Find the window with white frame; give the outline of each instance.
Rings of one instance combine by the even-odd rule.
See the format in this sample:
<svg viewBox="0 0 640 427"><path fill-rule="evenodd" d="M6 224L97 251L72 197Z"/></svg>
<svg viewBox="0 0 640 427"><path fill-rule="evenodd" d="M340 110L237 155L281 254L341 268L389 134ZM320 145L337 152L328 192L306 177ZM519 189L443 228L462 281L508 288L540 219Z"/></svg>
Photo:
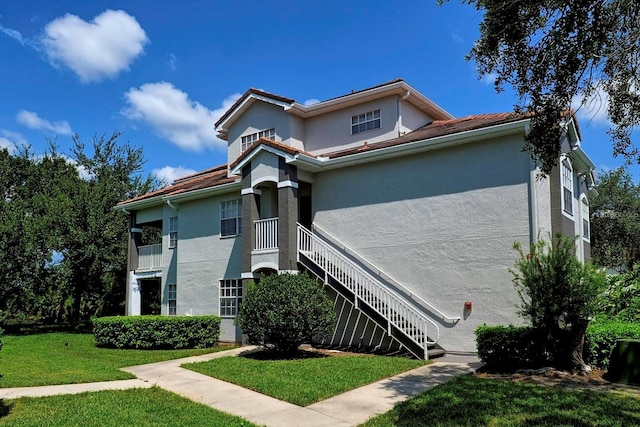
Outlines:
<svg viewBox="0 0 640 427"><path fill-rule="evenodd" d="M563 195L563 208L564 212L570 215L573 215L573 172L568 162L562 160L561 167L562 174L561 179L562 179Z"/></svg>
<svg viewBox="0 0 640 427"><path fill-rule="evenodd" d="M178 218L176 217L170 217L169 220L169 248L174 248L177 246L178 238Z"/></svg>
<svg viewBox="0 0 640 427"><path fill-rule="evenodd" d="M225 316L230 317L238 315L238 310L242 302L242 283L241 279L224 279L220 281L220 316Z"/></svg>
<svg viewBox="0 0 640 427"><path fill-rule="evenodd" d="M242 234L242 208L241 199L221 203L221 220L220 229L222 237L233 236Z"/></svg>
<svg viewBox="0 0 640 427"><path fill-rule="evenodd" d="M381 126L380 109L375 110L364 113L351 116L351 133L355 134L375 129L379 129Z"/></svg>
<svg viewBox="0 0 640 427"><path fill-rule="evenodd" d="M243 152L250 148L253 143L254 142L261 138L266 138L270 139L275 140L275 127L270 129L264 130L247 135L241 137L242 151Z"/></svg>
<svg viewBox="0 0 640 427"><path fill-rule="evenodd" d="M588 199L584 196L581 200L581 205L582 227L582 237L586 240L590 240L590 231L589 208Z"/></svg>
<svg viewBox="0 0 640 427"><path fill-rule="evenodd" d="M169 284L168 287L168 299L167 297L168 305L168 314L171 315L176 315L177 313L177 285L175 284Z"/></svg>

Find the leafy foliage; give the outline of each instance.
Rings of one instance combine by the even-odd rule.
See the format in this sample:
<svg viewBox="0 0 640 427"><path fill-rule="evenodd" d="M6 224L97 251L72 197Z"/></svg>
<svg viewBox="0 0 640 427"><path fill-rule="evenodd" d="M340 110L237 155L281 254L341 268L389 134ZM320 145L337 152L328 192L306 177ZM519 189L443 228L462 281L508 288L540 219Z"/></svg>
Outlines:
<svg viewBox="0 0 640 427"><path fill-rule="evenodd" d="M587 362L600 368L607 368L609 365L609 359L612 347L618 339L640 339L640 324L627 322L616 320L606 320L602 321L596 321L587 328L585 351L585 358Z"/></svg>
<svg viewBox="0 0 640 427"><path fill-rule="evenodd" d="M624 168L619 168L608 172L599 174L597 188L599 194L590 199L590 204L592 231L591 236L593 260L599 265L620 270L628 270L640 261L640 186L634 183L628 171Z"/></svg>
<svg viewBox="0 0 640 427"><path fill-rule="evenodd" d="M566 129L564 119L575 97L585 108L592 99L609 101L603 104L612 125L610 132L614 154L635 160L640 153L631 143L630 134L640 121L640 54L640 2L629 0L613 0L570 2L554 0L521 1L505 0L463 0L483 13L483 20L480 25L480 36L467 57L475 61L479 76L496 76L495 89L500 92L506 84L513 87L519 99L515 112L532 114L531 131L525 138L525 147L542 165L543 172L548 172L556 165L560 149L560 137Z"/></svg>
<svg viewBox="0 0 640 427"><path fill-rule="evenodd" d="M115 133L109 137L94 137L91 141L92 153L88 154L79 137L75 135L72 157L58 153L56 146L51 142L48 152L38 157L26 147L14 155L0 148L0 248L0 309L5 313L4 324L73 322L77 324L93 315L122 313L123 309L126 266L128 216L112 208L118 201L149 191L157 184L151 177L143 178L139 173L144 162L141 150L118 142L119 134Z"/></svg>
<svg viewBox="0 0 640 427"><path fill-rule="evenodd" d="M540 336L540 332L533 328L520 326L493 326L481 325L475 331L477 348L479 357L487 367L504 371L526 368L543 367L548 361L548 356L539 342L545 338Z"/></svg>
<svg viewBox="0 0 640 427"><path fill-rule="evenodd" d="M273 275L263 278L258 285L250 285L245 296L239 313L235 321L247 336L250 343L270 347L279 352L292 353L304 342L313 343L325 336L331 331L335 321L335 313L331 302L317 282L306 274L296 274L286 273L279 275Z"/></svg>
<svg viewBox="0 0 640 427"><path fill-rule="evenodd" d="M605 285L605 275L590 265L581 263L575 255L574 241L558 234L551 243L541 240L530 245L529 253L525 254L518 242L514 246L520 256L516 263L516 270L512 270L514 284L521 299L521 307L520 314L531 322L532 327L537 330L544 339L540 344L550 353L551 359L558 367L585 370L586 366L581 359L584 334L589 317L594 314L598 297Z"/></svg>
<svg viewBox="0 0 640 427"><path fill-rule="evenodd" d="M634 266L632 270L621 274L608 276L607 281L607 288L603 293L599 295L597 302L597 312L601 315L608 319L640 323L640 263Z"/></svg>
<svg viewBox="0 0 640 427"><path fill-rule="evenodd" d="M144 349L171 349L208 348L216 345L220 331L220 317L214 316L115 316L94 319L94 335L96 344L100 347Z"/></svg>

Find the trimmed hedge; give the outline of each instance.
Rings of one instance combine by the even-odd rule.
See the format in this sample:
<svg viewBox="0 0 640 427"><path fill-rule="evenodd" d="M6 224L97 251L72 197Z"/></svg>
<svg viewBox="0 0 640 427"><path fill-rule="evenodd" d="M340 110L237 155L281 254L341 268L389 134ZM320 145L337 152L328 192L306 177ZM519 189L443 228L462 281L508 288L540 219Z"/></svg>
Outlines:
<svg viewBox="0 0 640 427"><path fill-rule="evenodd" d="M98 347L138 349L170 349L207 348L215 346L219 336L221 318L216 316L115 316L94 319L93 324L94 339Z"/></svg>
<svg viewBox="0 0 640 427"><path fill-rule="evenodd" d="M479 359L491 369L502 371L510 371L525 368L537 368L547 365L550 361L543 346L538 343L544 342L544 337L539 337L534 328L522 326L492 326L482 325L476 329L475 333ZM640 339L640 324L617 321L598 321L590 324L587 329L583 356L586 363L605 370L608 366L611 349L617 339Z"/></svg>
<svg viewBox="0 0 640 427"><path fill-rule="evenodd" d="M599 368L607 368L609 365L611 350L617 339L640 339L640 324L625 322L617 320L597 321L589 325L586 336L585 355L585 362L590 364Z"/></svg>
<svg viewBox="0 0 640 427"><path fill-rule="evenodd" d="M507 326L492 326L482 325L475 330L476 340L479 357L488 368L505 371L523 368L531 368L544 366L548 359L543 347L537 343L542 342L535 328L511 325Z"/></svg>

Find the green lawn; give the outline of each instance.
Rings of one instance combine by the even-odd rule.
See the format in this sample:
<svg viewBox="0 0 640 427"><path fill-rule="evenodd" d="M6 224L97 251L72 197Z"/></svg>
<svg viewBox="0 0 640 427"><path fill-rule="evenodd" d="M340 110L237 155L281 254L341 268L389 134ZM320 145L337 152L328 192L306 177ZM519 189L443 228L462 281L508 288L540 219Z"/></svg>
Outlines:
<svg viewBox="0 0 640 427"><path fill-rule="evenodd" d="M108 426L165 426L169 427L182 426L253 426L255 425L241 418L223 413L158 388L115 391L106 391L69 395L65 395L37 398L23 398L5 401L0 400L0 426L6 427L67 426L99 427Z"/></svg>
<svg viewBox="0 0 640 427"><path fill-rule="evenodd" d="M208 353L227 349L232 347L221 347L210 349L182 350L125 350L96 348L92 334L55 333L46 334L22 335L18 336L6 335L2 337L4 345L0 353L0 388L79 383L135 378L130 374L120 371L119 368L123 367L150 363Z"/></svg>
<svg viewBox="0 0 640 427"><path fill-rule="evenodd" d="M397 405L394 409L365 423L363 427L404 426L410 427L427 426L559 426L582 426L586 427L617 426L640 426L640 398L616 393L583 389L566 389L559 386L549 387L505 380L485 379L470 375L465 375L454 379Z"/></svg>
<svg viewBox="0 0 640 427"><path fill-rule="evenodd" d="M398 357L365 356L312 357L288 360L263 360L249 356L247 357L226 357L200 363L182 365L185 368L248 388L270 396L302 406L306 406L344 392L423 365L429 362ZM256 353L257 358L262 353Z"/></svg>

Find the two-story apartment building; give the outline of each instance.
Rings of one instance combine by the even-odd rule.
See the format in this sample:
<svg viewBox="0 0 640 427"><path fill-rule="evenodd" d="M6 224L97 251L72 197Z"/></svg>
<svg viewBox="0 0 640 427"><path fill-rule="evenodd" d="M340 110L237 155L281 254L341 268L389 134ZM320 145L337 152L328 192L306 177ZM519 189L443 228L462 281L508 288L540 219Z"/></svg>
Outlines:
<svg viewBox="0 0 640 427"><path fill-rule="evenodd" d="M420 356L435 341L448 352L475 351L474 330L478 325L519 323L515 308L519 302L509 274L517 255L512 246L515 241L525 244L557 232L578 237L576 245L580 258L590 258L588 200L595 167L582 150L578 123L569 118L562 144L565 153L549 176L544 177L522 148L529 119L507 113L473 115L456 119L401 79L393 81L307 106L290 99L251 88L214 124L220 138L228 142L228 163L177 180L165 188L121 203L116 207L129 213L131 221L127 291L127 315L145 314L154 291L160 290L162 315L215 314L223 317L221 340L238 341L242 335L233 324L247 282L273 272L308 270L322 279L339 315L335 331L328 344L369 348L404 346ZM163 242L142 242L144 227L161 228Z"/></svg>

